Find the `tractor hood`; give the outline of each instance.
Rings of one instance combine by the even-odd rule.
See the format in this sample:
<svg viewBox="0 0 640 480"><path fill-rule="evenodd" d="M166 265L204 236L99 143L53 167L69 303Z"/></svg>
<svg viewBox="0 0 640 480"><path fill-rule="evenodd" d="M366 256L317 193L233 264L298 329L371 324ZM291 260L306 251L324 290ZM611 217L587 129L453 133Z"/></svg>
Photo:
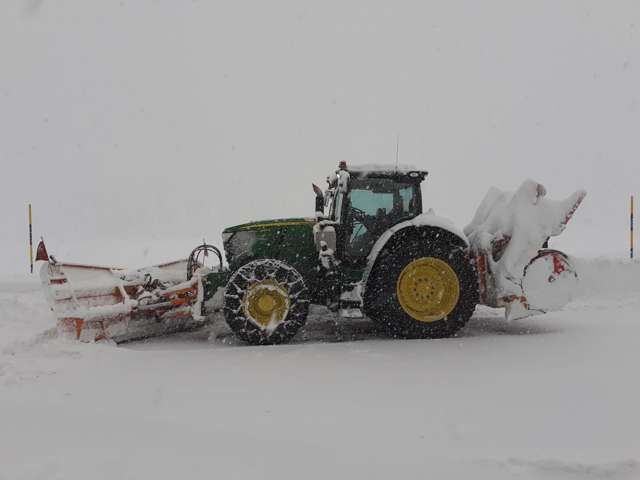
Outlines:
<svg viewBox="0 0 640 480"><path fill-rule="evenodd" d="M316 265L317 255L313 238L313 227L315 220L307 218L288 218L247 223L227 228L223 233L224 248L227 261L233 270L246 263L253 260L267 258L281 260L296 268L301 273L306 276Z"/></svg>
<svg viewBox="0 0 640 480"><path fill-rule="evenodd" d="M294 226L306 225L310 227L315 223L315 220L310 218L287 218L285 219L280 219L257 221L229 227L224 230L222 234L234 233L240 231L247 231L268 228L280 228Z"/></svg>

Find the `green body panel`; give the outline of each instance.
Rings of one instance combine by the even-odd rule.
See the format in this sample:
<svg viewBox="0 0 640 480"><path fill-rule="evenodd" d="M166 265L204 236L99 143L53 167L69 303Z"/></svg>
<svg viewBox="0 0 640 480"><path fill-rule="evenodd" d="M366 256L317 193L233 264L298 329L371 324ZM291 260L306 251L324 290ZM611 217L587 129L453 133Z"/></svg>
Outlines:
<svg viewBox="0 0 640 480"><path fill-rule="evenodd" d="M231 275L231 272L227 270L225 270L218 272L213 272L206 275L202 280L203 287L204 291L204 300L205 302L211 299L215 294L218 288L224 288L226 285Z"/></svg>
<svg viewBox="0 0 640 480"><path fill-rule="evenodd" d="M227 228L223 233L225 237L224 248L229 267L232 272L236 271L240 266L254 260L267 258L281 260L294 267L302 276L310 289L314 291L317 274L318 254L314 243L313 232L314 219L293 218L291 219L280 219L249 223Z"/></svg>
<svg viewBox="0 0 640 480"><path fill-rule="evenodd" d="M362 280L366 264L361 262L356 265L344 265L340 270L340 274L341 284L343 285L360 282Z"/></svg>

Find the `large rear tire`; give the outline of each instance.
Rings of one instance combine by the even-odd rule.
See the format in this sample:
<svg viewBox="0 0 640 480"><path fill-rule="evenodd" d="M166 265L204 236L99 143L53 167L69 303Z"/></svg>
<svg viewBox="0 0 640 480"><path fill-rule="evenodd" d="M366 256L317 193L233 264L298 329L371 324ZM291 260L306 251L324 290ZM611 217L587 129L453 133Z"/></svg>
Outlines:
<svg viewBox="0 0 640 480"><path fill-rule="evenodd" d="M397 232L398 237L379 256L369 277L365 292L365 312L379 328L394 337L407 338L439 338L453 335L465 325L472 315L478 300L477 281L476 273L465 247L458 242L456 237L439 229L428 229L420 232Z"/></svg>
<svg viewBox="0 0 640 480"><path fill-rule="evenodd" d="M294 268L279 260L266 259L252 261L239 268L231 277L226 287L224 301L224 313L226 321L237 337L246 342L255 345L281 344L290 341L305 323L308 313L309 303L307 290L302 275Z"/></svg>

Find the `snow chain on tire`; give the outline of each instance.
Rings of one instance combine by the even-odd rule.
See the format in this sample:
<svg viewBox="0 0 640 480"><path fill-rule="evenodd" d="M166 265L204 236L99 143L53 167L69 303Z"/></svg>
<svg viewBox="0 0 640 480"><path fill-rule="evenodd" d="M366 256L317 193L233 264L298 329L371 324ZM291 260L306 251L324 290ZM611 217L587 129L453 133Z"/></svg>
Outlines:
<svg viewBox="0 0 640 480"><path fill-rule="evenodd" d="M308 291L301 274L293 267L281 261L272 259L264 259L250 262L239 268L231 277L226 287L224 299L224 316L229 326L239 339L254 345L279 344L290 341L306 322L309 306Z"/></svg>

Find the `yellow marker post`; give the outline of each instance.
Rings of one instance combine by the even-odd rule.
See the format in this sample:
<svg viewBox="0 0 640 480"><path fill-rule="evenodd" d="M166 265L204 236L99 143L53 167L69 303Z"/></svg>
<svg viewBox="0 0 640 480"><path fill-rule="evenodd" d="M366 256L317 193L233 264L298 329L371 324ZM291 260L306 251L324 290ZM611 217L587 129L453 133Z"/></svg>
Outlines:
<svg viewBox="0 0 640 480"><path fill-rule="evenodd" d="M631 195L630 210L630 257L633 261L634 257L634 197L635 196Z"/></svg>
<svg viewBox="0 0 640 480"><path fill-rule="evenodd" d="M28 205L28 211L29 233L29 249L30 271L32 275L33 273L33 252L32 229L32 206L30 202Z"/></svg>

